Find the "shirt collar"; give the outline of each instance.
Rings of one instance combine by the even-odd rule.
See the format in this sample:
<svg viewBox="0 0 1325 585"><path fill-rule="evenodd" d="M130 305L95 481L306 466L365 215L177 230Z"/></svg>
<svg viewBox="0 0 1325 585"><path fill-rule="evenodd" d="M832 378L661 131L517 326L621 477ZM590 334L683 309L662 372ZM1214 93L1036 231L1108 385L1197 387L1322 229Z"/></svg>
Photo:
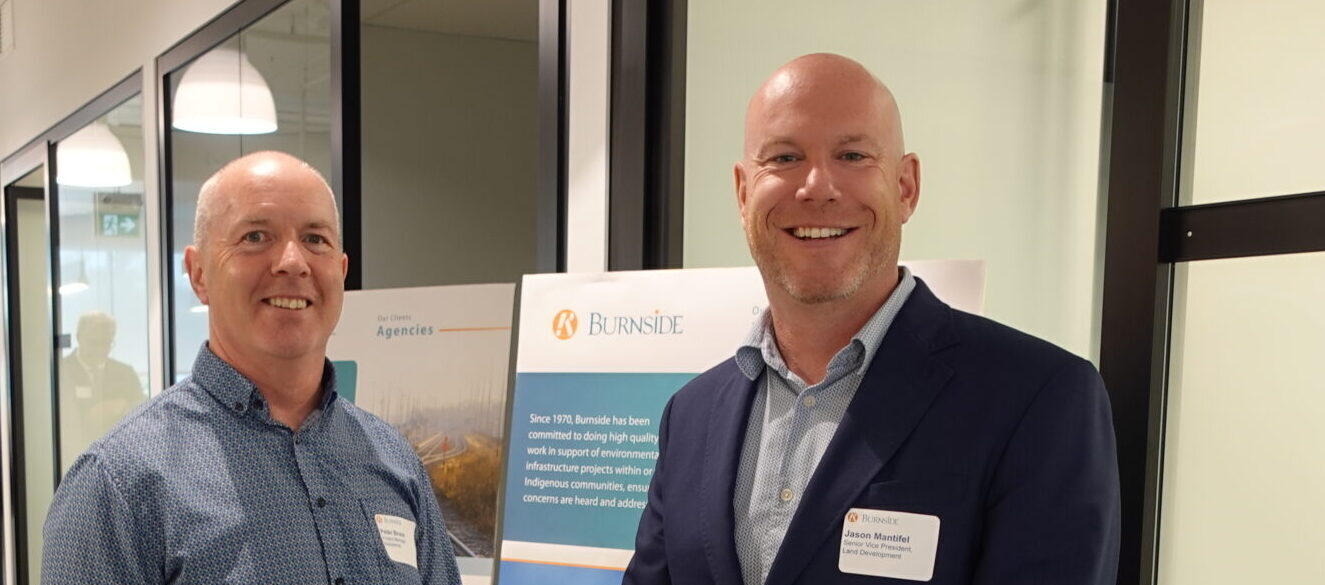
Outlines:
<svg viewBox="0 0 1325 585"><path fill-rule="evenodd" d="M847 347L855 347L862 352L857 368L861 370L868 367L894 319L915 288L917 281L907 267L901 265L899 282L890 296L852 338ZM736 353L735 360L744 375L754 381L767 367L781 372L787 369L777 348L771 318L770 308L765 308L754 323Z"/></svg>
<svg viewBox="0 0 1325 585"><path fill-rule="evenodd" d="M204 342L193 364L192 373L193 381L226 407L242 415L257 405L265 411L265 399L259 391L254 383L212 352L208 344ZM330 361L324 359L324 367L320 388L322 395L317 410L325 410L337 397L335 373Z"/></svg>

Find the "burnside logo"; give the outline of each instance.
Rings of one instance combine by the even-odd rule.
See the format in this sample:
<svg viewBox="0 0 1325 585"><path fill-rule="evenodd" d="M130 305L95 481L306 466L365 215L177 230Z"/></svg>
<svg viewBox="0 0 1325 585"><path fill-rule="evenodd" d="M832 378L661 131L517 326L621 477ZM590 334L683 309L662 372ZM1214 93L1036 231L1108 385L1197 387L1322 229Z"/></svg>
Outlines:
<svg viewBox="0 0 1325 585"><path fill-rule="evenodd" d="M655 310L653 314L637 315L606 315L596 312L588 312L588 336L645 335L679 335L684 333L683 324L684 315L671 315ZM569 309L563 309L554 316L552 322L552 332L557 339L566 340L574 336L578 329L578 315Z"/></svg>
<svg viewBox="0 0 1325 585"><path fill-rule="evenodd" d="M565 340L569 339L576 333L578 326L578 318L575 312L568 309L563 309L554 316L552 324L552 329L553 333L558 339Z"/></svg>

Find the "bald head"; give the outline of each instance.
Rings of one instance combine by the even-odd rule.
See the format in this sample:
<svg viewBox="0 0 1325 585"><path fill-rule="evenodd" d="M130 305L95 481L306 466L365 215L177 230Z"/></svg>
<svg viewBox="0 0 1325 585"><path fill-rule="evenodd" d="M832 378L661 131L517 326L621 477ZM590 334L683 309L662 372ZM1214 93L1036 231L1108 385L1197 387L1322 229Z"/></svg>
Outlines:
<svg viewBox="0 0 1325 585"><path fill-rule="evenodd" d="M789 116L802 115L812 116L826 109L854 108L869 119L859 121L878 131L885 144L881 145L892 158L900 158L905 152L900 114L893 94L883 83L858 62L844 56L828 53L817 53L799 57L783 65L764 82L751 98L746 117L744 155L747 160L754 159L767 142L781 140L780 136L769 136L769 129Z"/></svg>
<svg viewBox="0 0 1325 585"><path fill-rule="evenodd" d="M897 104L890 90L856 61L837 55L814 54L797 58L778 69L754 94L747 109L743 159L734 165L735 193L752 255L765 280L775 321L780 309L838 303L856 307L858 316L872 314L895 286L902 225L908 221L919 199L919 156L905 152Z"/></svg>
<svg viewBox="0 0 1325 585"><path fill-rule="evenodd" d="M234 193L255 189L269 189L279 184L290 183L325 193L334 211L336 235L339 240L340 217L331 188L317 170L307 163L291 155L276 151L262 151L243 156L228 163L209 178L200 189L195 216L194 233L194 245L202 250L210 238L217 217L224 214Z"/></svg>

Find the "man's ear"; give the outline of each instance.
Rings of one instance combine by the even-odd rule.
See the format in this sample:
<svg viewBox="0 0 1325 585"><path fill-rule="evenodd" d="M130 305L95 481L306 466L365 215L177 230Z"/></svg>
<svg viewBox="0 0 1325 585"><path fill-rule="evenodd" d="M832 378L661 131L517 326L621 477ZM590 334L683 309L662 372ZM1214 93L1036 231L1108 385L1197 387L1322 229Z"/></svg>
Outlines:
<svg viewBox="0 0 1325 585"><path fill-rule="evenodd" d="M733 166L735 193L738 205L738 209L742 217L744 217L744 211L747 198L747 180L745 176L745 170L742 162L738 161Z"/></svg>
<svg viewBox="0 0 1325 585"><path fill-rule="evenodd" d="M206 289L205 278L202 263L201 254L195 245L190 245L185 248L184 259L184 268L189 277L191 286L200 302L205 306L209 302Z"/></svg>
<svg viewBox="0 0 1325 585"><path fill-rule="evenodd" d="M342 253L342 282L347 277L348 271L349 258L347 254Z"/></svg>
<svg viewBox="0 0 1325 585"><path fill-rule="evenodd" d="M906 223L917 207L920 196L921 176L920 160L914 152L904 155L899 163L898 184L900 202L902 206L902 222Z"/></svg>

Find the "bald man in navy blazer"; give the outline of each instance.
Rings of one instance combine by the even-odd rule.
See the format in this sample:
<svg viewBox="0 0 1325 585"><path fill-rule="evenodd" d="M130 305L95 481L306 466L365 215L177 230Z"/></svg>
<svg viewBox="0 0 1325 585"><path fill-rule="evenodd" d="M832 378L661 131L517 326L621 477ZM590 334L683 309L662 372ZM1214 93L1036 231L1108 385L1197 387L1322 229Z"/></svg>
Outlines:
<svg viewBox="0 0 1325 585"><path fill-rule="evenodd" d="M745 154L734 170L743 227L769 296L769 307L735 356L696 378L672 399L661 418L660 452L625 585L747 585L927 583L943 585L1044 584L1113 585L1119 544L1119 495L1115 442L1107 394L1093 365L1044 341L947 306L898 263L901 229L916 208L920 190L919 160L904 150L898 106L887 88L858 63L839 55L817 54L798 58L778 69L751 99L746 120Z"/></svg>

